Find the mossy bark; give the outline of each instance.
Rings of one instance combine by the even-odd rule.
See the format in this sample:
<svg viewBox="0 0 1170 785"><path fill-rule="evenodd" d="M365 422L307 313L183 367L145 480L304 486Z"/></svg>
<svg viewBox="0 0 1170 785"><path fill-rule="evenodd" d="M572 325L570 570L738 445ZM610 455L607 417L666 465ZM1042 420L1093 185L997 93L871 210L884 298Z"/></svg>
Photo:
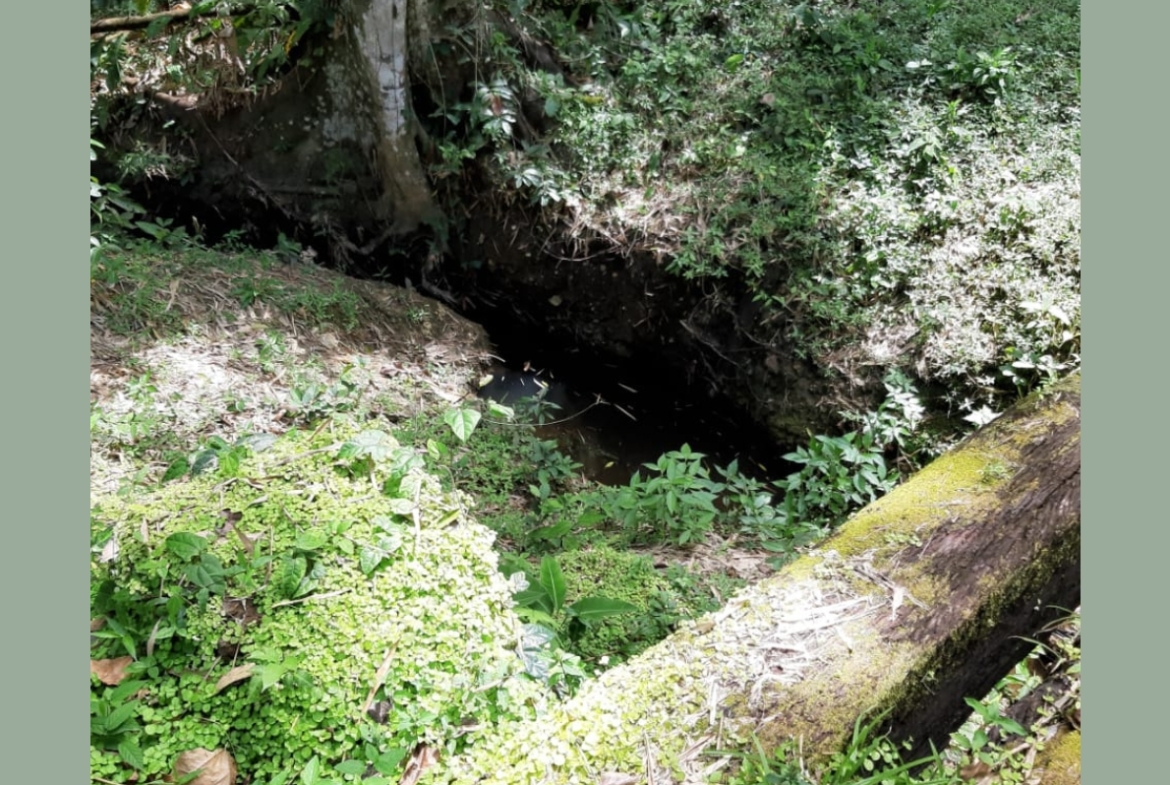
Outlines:
<svg viewBox="0 0 1170 785"><path fill-rule="evenodd" d="M1081 735L1079 730L1062 733L1049 743L1037 759L1036 769L1041 772L1040 785L1081 785Z"/></svg>
<svg viewBox="0 0 1170 785"><path fill-rule="evenodd" d="M859 716L885 711L894 738L913 737L918 748L942 740L968 713L962 698L983 695L1029 648L1023 639L1080 602L1079 377L1074 376L1023 402L881 500L862 510L822 547L732 599L722 611L688 626L637 658L592 682L570 701L535 721L499 726L464 756L446 761L432 774L445 782L591 782L606 769L661 782L691 781L710 765L701 750L747 744L753 734L769 751L794 738L814 764L842 746Z"/></svg>
<svg viewBox="0 0 1170 785"><path fill-rule="evenodd" d="M869 709L889 710L892 735L915 740L914 754L927 753L930 741L940 746L970 711L962 699L981 696L1032 648L1024 638L1080 604L1080 409L1078 373L1042 395L1029 398L885 498L859 512L825 547L862 562L873 572L924 604L873 618L864 631L871 644L854 648L794 689L776 697L786 716L767 724L767 732L775 741L791 735L829 742L845 731L822 722L824 700L832 701L837 716L845 720ZM894 651L903 652L904 670L884 675L880 691L865 681L868 668L860 659Z"/></svg>

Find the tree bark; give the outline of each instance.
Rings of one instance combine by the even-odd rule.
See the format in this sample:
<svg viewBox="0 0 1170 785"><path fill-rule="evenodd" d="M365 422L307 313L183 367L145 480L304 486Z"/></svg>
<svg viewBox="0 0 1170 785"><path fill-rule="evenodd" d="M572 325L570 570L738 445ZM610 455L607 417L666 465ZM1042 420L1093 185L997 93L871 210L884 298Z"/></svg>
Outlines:
<svg viewBox="0 0 1170 785"><path fill-rule="evenodd" d="M365 62L377 105L380 131L376 154L381 173L386 215L393 215L392 232L407 231L435 219L439 214L413 140L419 129L411 108L411 90L408 72L409 37L419 30L425 16L416 9L408 15L408 0L369 0L365 8L356 0L353 6L361 14L355 26L357 48ZM416 20L415 26L408 25L408 16ZM419 0L411 0L414 6L420 6Z"/></svg>

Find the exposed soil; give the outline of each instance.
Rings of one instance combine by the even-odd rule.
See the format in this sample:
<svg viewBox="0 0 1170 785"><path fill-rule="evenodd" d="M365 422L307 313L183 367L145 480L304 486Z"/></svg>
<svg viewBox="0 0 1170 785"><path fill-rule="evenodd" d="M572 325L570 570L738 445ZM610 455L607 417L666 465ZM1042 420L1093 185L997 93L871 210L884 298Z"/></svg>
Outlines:
<svg viewBox="0 0 1170 785"><path fill-rule="evenodd" d="M668 275L651 257L622 258L609 251L592 255L555 228L542 240L521 215L495 220L489 217L472 218L463 234L472 239L454 246L441 256L430 253L431 243L423 233L382 242L368 257L355 256L338 245L342 241L352 250L365 234L360 224L332 229L349 231L346 239L335 233L312 242L314 228L268 212L264 231L245 229L245 238L270 247L280 232L305 239L322 265L337 266L358 279L376 279L423 290L487 332L491 357L516 370L528 366L568 387L586 413L546 433L572 452L595 480L621 484L643 463L685 443L723 465L738 458L742 468L764 478L785 476L791 468L779 457L807 439L807 433L832 431L847 394L859 399L865 390L829 380L806 363L751 344L737 328L736 317L699 286ZM235 218L249 226L243 204L222 191L215 210L168 190L156 190L150 209L171 211L186 224L194 214L208 241L218 239Z"/></svg>

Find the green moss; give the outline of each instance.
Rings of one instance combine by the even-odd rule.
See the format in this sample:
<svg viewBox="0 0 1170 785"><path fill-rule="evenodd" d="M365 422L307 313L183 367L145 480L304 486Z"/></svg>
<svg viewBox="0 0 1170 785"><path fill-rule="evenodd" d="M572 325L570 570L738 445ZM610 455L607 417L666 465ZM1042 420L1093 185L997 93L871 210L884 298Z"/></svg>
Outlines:
<svg viewBox="0 0 1170 785"><path fill-rule="evenodd" d="M136 500L104 498L93 515L111 529L120 549L116 560L93 567L98 608L137 636L141 668L150 668L145 705L153 707L140 738L151 777L166 773L177 753L196 746L230 748L243 774L262 780L318 754L327 768L362 751L365 702L384 672L384 687L375 694L393 702L387 725L374 731L379 750L425 742L452 751L471 740L462 730L470 717L487 728L499 720L529 716L547 699L541 688L524 676L514 649L518 632L509 588L497 568L491 533L467 517L462 497L442 492L434 478L416 471L402 479L396 498L385 497L364 473L352 478L337 461L338 446L354 434L342 431L309 437L296 431L242 462L240 478L202 476ZM234 665L253 663L254 681L215 691L214 683ZM257 615L244 628L223 597L246 598ZM195 590L215 564L222 566L221 586L204 593ZM152 656L145 656L145 638L156 620L171 636L158 636ZM179 623L152 599L176 597ZM108 640L93 657L121 655L119 640ZM181 543L201 542L202 553L184 556ZM381 548L381 566L369 569L372 548ZM272 678L269 688L259 691L259 677ZM129 772L107 772L117 782Z"/></svg>
<svg viewBox="0 0 1170 785"><path fill-rule="evenodd" d="M665 637L678 622L695 615L695 611L673 588L668 580L655 570L649 559L603 546L586 551L572 551L558 556L558 561L565 575L567 587L567 604L588 596L602 596L627 602L637 607L639 611L607 618L592 624L573 643L572 649L584 659L591 660L606 656L624 659L637 654Z"/></svg>
<svg viewBox="0 0 1170 785"><path fill-rule="evenodd" d="M1079 729L1061 734L1041 755L1037 768L1042 768L1044 772L1040 781L1042 785L1081 785L1081 735Z"/></svg>

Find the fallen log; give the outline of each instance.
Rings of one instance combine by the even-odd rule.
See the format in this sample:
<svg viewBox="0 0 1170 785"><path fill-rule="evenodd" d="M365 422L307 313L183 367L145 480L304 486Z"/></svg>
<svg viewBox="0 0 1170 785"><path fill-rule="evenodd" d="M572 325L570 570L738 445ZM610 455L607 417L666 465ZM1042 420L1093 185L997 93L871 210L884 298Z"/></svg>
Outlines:
<svg viewBox="0 0 1170 785"><path fill-rule="evenodd" d="M859 717L888 711L887 728L895 739L913 738L916 753L947 738L969 711L962 698L983 696L1032 646L1024 639L1080 603L1080 538L1079 375L1027 399L889 494L858 513L821 547L735 597L720 612L688 625L643 655L587 684L574 698L533 721L502 724L464 755L442 762L432 774L441 782L505 783L614 781L663 783L703 781L714 764L705 750L743 745L753 736L769 751L795 739L813 765L842 747Z"/></svg>
<svg viewBox="0 0 1170 785"><path fill-rule="evenodd" d="M164 26L185 22L199 15L205 15L214 14L214 8L204 9L193 15L192 8L188 7L178 7L168 11L144 15L102 18L91 21L91 35L146 29L157 23Z"/></svg>

